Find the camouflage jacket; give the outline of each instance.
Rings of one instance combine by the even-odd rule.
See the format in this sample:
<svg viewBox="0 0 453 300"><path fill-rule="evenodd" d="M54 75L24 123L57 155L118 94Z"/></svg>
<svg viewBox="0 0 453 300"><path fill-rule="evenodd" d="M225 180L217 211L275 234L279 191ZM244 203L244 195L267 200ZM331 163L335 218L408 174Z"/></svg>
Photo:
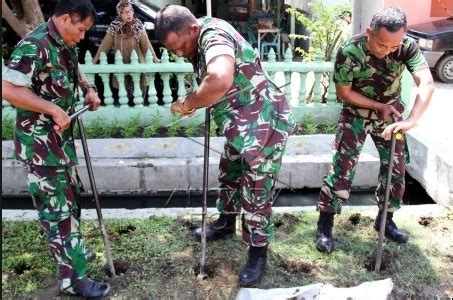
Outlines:
<svg viewBox="0 0 453 300"><path fill-rule="evenodd" d="M342 46L337 54L335 65L334 82L340 85L352 85L353 90L371 99L384 103L391 104L400 112L404 112L404 104L400 101L401 87L401 78L406 67L410 73L429 67L417 44L412 38L405 36L401 46L394 52L382 59L378 59L370 53L367 47L367 37L362 34L353 37ZM342 113L350 114L354 115L359 114L363 117L369 119L379 119L377 112L372 110L354 107L344 101L344 108Z"/></svg>
<svg viewBox="0 0 453 300"><path fill-rule="evenodd" d="M222 99L212 107L211 112L214 121L229 143L253 166L259 165L276 150L283 150L289 133L293 130L294 122L289 105L285 97L278 87L273 83L261 64L258 55L242 36L228 23L219 19L207 17L199 18L201 30L198 42L198 55L192 59L195 71L201 80L206 70L206 54L212 46L216 49L232 49L235 61L235 67L234 82L230 89Z"/></svg>
<svg viewBox="0 0 453 300"><path fill-rule="evenodd" d="M12 54L11 58L3 75L3 79L20 86L26 86L42 99L53 102L69 114L76 100L74 87L76 83L78 63L76 48L69 48L65 45L52 20L47 22L40 25L19 42ZM16 124L14 138L16 158L29 164L48 166L72 166L78 163L70 128L60 133L54 130L51 116L17 108Z"/></svg>

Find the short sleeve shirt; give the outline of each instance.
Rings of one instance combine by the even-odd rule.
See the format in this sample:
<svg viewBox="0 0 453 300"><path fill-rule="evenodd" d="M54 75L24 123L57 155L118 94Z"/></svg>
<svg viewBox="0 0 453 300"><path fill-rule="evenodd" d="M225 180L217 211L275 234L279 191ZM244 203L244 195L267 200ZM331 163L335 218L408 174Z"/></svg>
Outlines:
<svg viewBox="0 0 453 300"><path fill-rule="evenodd" d="M16 85L30 88L36 95L59 106L68 113L76 103L75 91L78 63L76 48L70 48L65 45L52 20L40 25L19 42L12 54L2 78ZM16 125L14 139L16 158L30 164L45 166L72 166L78 163L73 140L71 130L66 130L60 133L53 129L54 124L51 116L17 108Z"/></svg>
<svg viewBox="0 0 453 300"><path fill-rule="evenodd" d="M428 65L417 44L413 39L407 36L403 38L402 45L394 52L381 59L377 58L370 53L367 46L367 37L362 34L353 37L341 47L337 54L335 65L334 78L334 82L339 85L351 85L353 90L373 100L388 104L392 104L398 111L403 112L404 108L403 104L400 100L401 88L401 80L403 73L406 67L411 74L428 67ZM376 112L368 109L358 108L344 102L344 111L348 111L354 114L359 113L362 117L372 119L379 119Z"/></svg>
<svg viewBox="0 0 453 300"><path fill-rule="evenodd" d="M258 55L246 40L228 23L219 19L208 17L199 18L201 29L198 45L198 54L192 61L196 73L202 79L206 71L207 63L206 59L212 59L214 53L231 55L234 59L234 83L226 94L211 110L213 119L220 130L225 136L230 144L247 160L250 165L259 165L276 150L283 149L288 135L294 127L294 122L289 105L284 95L271 79L262 67Z"/></svg>

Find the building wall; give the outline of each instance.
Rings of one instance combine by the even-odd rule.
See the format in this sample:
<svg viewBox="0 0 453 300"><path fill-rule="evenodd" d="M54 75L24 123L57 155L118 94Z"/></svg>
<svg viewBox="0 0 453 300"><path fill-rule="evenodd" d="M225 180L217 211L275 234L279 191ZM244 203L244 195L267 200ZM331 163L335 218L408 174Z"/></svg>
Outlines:
<svg viewBox="0 0 453 300"><path fill-rule="evenodd" d="M440 6L437 0L384 0L385 6L394 6L402 8L406 13L408 20L408 25L420 23L445 18L447 14ZM451 11L453 11L453 1L449 0L441 0L444 5ZM415 6L415 1L417 2Z"/></svg>

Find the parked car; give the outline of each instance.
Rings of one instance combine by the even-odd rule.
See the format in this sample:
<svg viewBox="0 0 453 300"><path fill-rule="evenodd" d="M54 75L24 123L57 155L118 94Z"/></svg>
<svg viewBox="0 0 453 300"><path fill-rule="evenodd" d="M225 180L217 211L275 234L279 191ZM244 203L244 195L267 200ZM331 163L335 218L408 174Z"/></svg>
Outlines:
<svg viewBox="0 0 453 300"><path fill-rule="evenodd" d="M446 83L453 83L453 16L445 19L408 26L407 35L415 39L417 42L427 60L430 67L438 79Z"/></svg>

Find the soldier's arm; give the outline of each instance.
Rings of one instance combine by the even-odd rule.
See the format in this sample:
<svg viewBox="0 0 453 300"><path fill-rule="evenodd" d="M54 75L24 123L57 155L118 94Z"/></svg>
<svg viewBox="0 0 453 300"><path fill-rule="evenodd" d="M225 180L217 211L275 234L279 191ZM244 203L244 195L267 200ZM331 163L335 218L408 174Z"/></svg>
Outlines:
<svg viewBox="0 0 453 300"><path fill-rule="evenodd" d="M431 100L434 89L434 82L429 68L425 68L420 70L413 73L413 77L418 87L418 93L416 97L414 105L407 119L399 122L394 123L386 127L382 134L385 139L390 139L392 131L395 133L399 131L405 132L411 129L417 125L417 122L426 110Z"/></svg>
<svg viewBox="0 0 453 300"><path fill-rule="evenodd" d="M353 90L351 85L345 85L337 84L336 87L337 95L343 100L348 103L358 107L378 111L381 115L384 120L387 121L391 120L390 118L390 114L394 114L400 118L401 115L393 106L378 102L367 97Z"/></svg>
<svg viewBox="0 0 453 300"><path fill-rule="evenodd" d="M414 123L414 127L417 122L426 110L431 100L434 90L434 82L429 68L425 68L414 73L413 76L415 82L418 87L418 94L416 97L414 105L407 119Z"/></svg>
<svg viewBox="0 0 453 300"><path fill-rule="evenodd" d="M40 113L52 116L52 118L57 125L63 130L67 129L70 124L70 118L61 108L49 101L47 101L37 96L32 90L27 87L23 86L19 86L5 80L2 80L2 98L7 101L12 105L26 110Z"/></svg>
<svg viewBox="0 0 453 300"><path fill-rule="evenodd" d="M195 92L189 93L186 100L184 103L184 109L188 111L195 109L212 105L216 103L226 94L233 84L234 76L234 58L229 55L220 55L211 59L208 64L206 74L200 84L199 88Z"/></svg>
<svg viewBox="0 0 453 300"><path fill-rule="evenodd" d="M82 89L85 95L85 104L89 104L91 106L91 110L95 110L100 106L101 102L97 94L96 88L94 84L90 84L85 74L82 70L80 64L78 64L78 67L79 85Z"/></svg>

